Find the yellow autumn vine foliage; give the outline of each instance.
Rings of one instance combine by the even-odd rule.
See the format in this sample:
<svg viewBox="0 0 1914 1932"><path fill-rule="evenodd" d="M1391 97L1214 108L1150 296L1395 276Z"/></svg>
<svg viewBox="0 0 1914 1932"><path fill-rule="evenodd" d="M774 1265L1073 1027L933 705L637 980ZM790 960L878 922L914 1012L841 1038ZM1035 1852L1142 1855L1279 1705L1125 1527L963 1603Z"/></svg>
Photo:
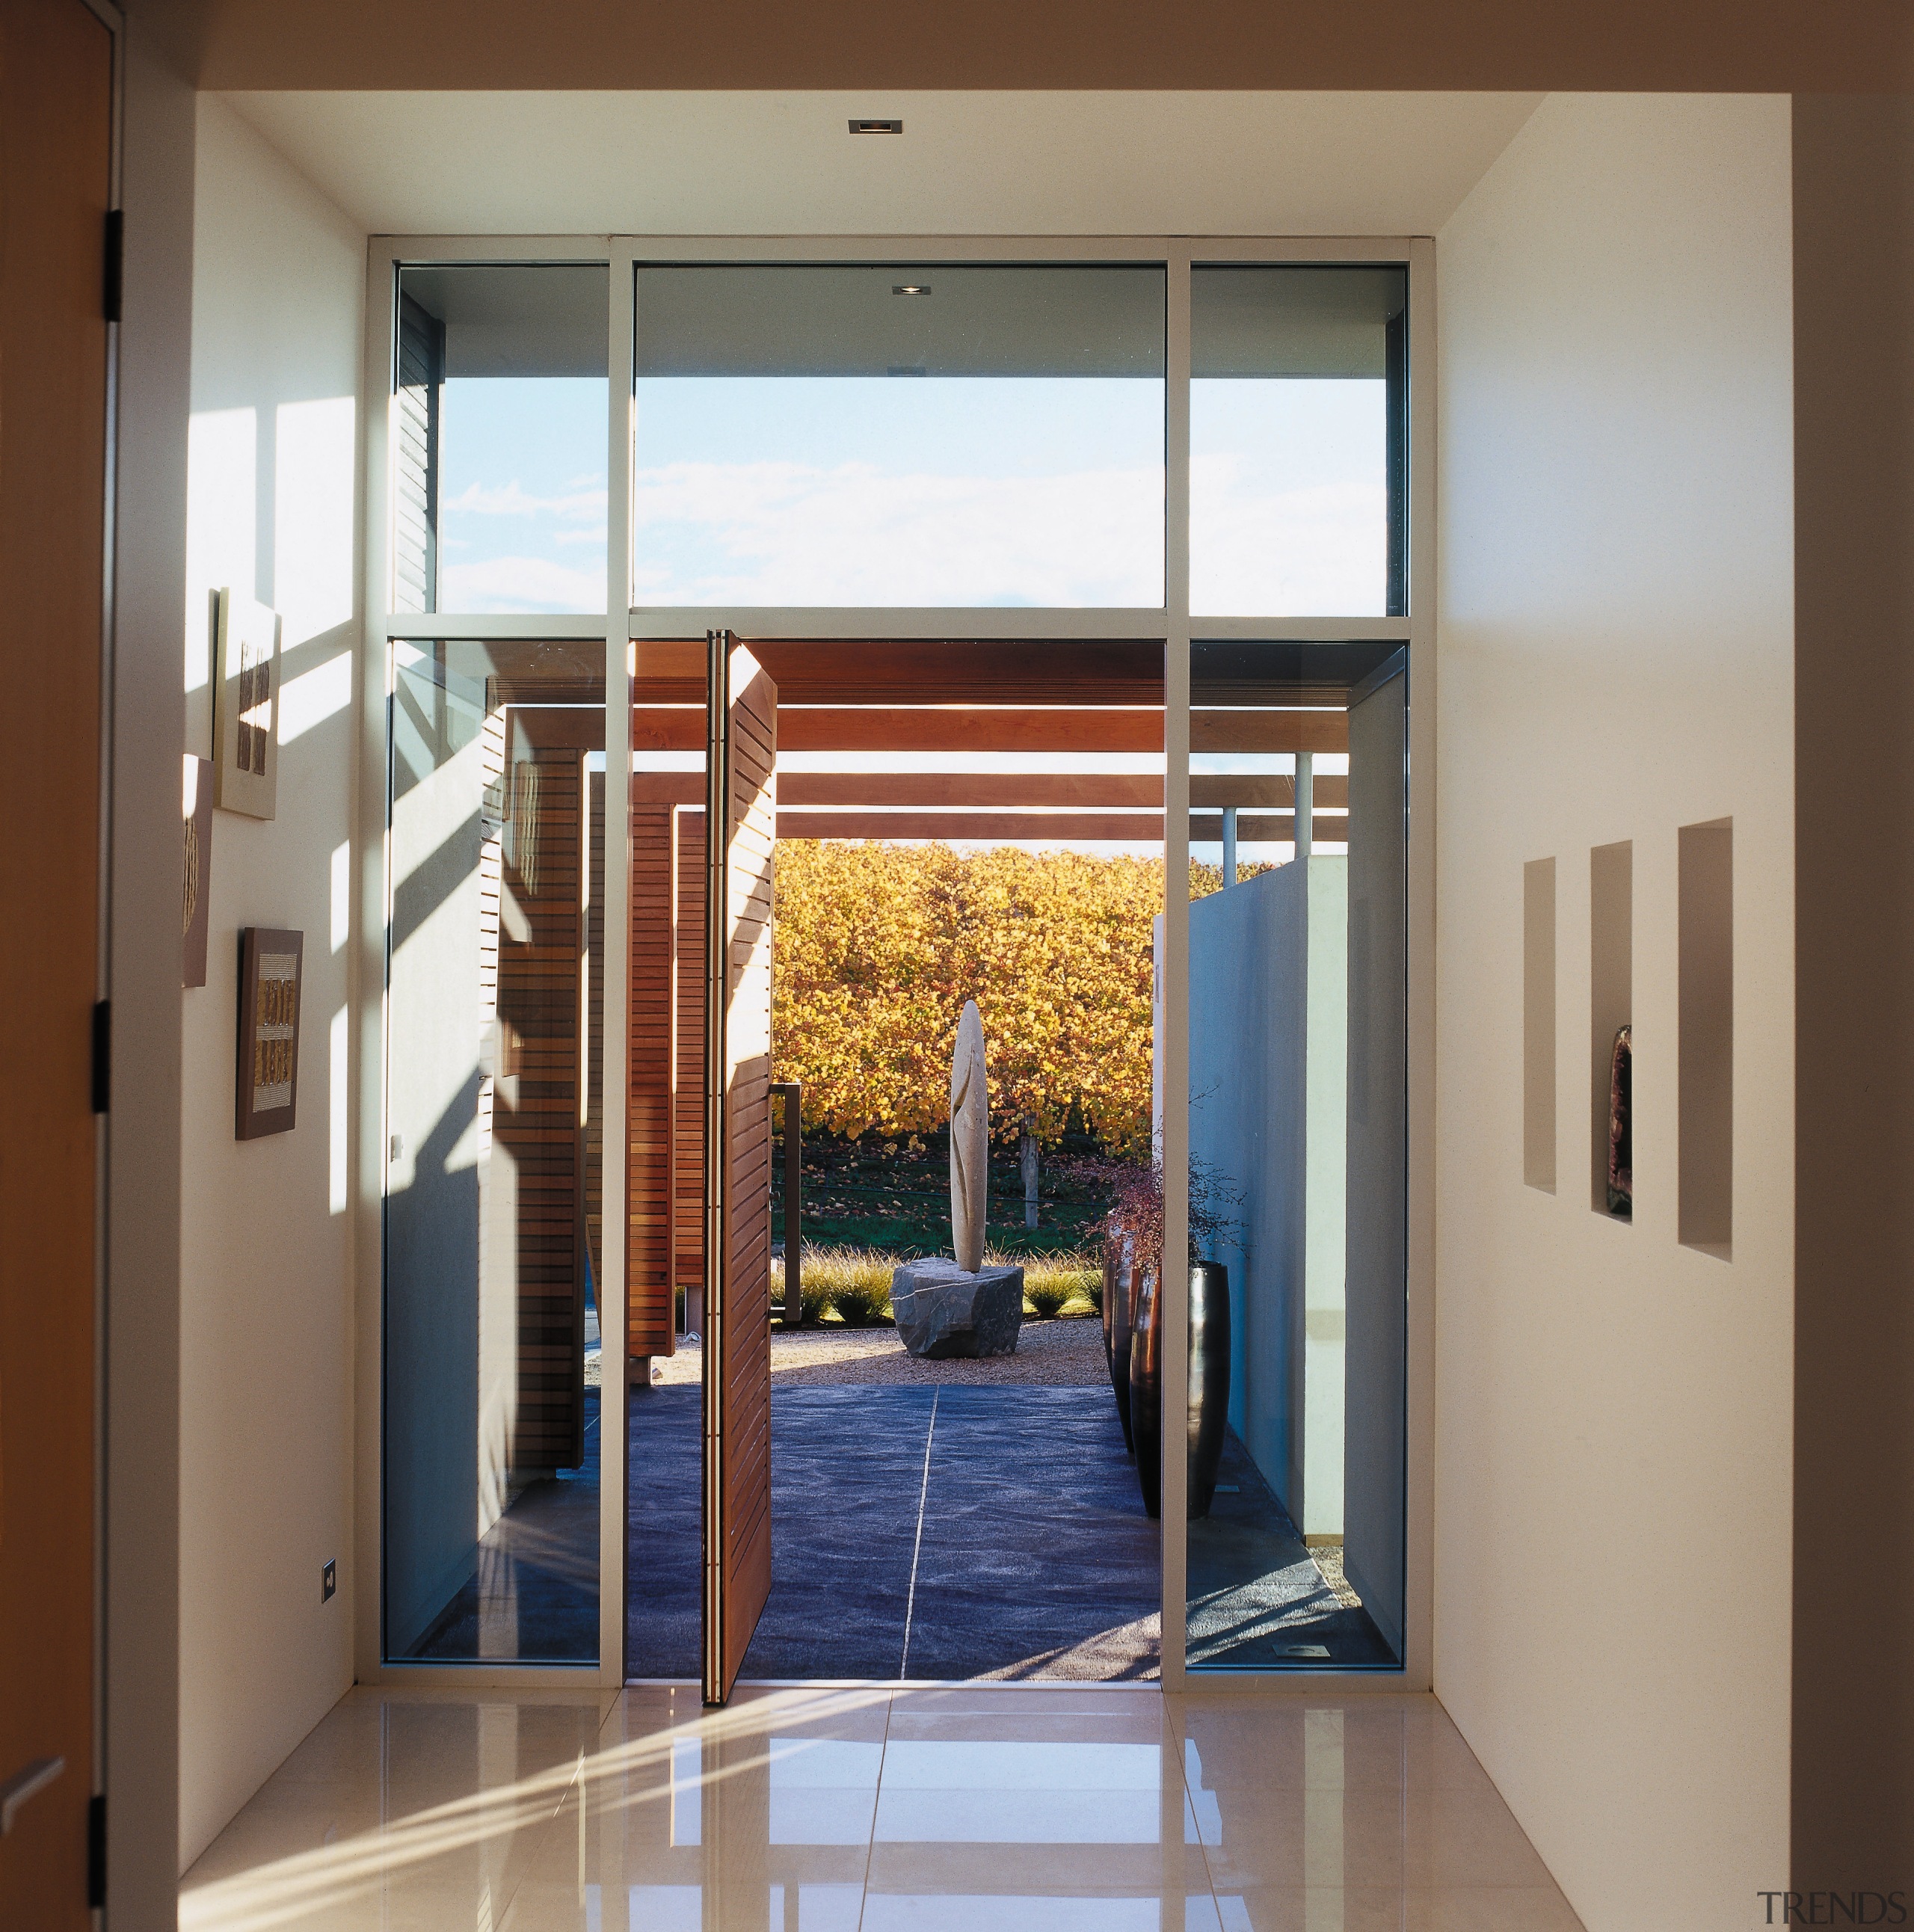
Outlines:
<svg viewBox="0 0 1914 1932"><path fill-rule="evenodd" d="M940 1130L947 1124L950 1055L964 1001L975 998L984 1020L993 1133L1010 1138L1030 1117L1041 1141L1054 1142L1075 1108L1090 1132L1113 1150L1134 1154L1148 1147L1151 1098L1153 920L1163 902L1161 860L998 848L966 857L947 846L782 840L776 848L774 1050L778 1078L803 1083L805 1122L839 1134L905 1135Z"/></svg>

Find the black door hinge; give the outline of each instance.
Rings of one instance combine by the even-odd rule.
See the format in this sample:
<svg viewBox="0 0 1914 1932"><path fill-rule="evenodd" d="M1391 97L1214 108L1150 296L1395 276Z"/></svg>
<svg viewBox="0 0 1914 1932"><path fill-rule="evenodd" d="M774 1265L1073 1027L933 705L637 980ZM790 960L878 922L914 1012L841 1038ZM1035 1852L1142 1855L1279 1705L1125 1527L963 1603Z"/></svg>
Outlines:
<svg viewBox="0 0 1914 1932"><path fill-rule="evenodd" d="M103 286L104 318L110 324L118 324L122 321L124 262L124 229L123 212L117 208L107 211L105 220Z"/></svg>
<svg viewBox="0 0 1914 1932"><path fill-rule="evenodd" d="M106 1799L104 1794L96 1794L89 1799L88 1817L87 1879L88 1909L103 1910L106 1901Z"/></svg>
<svg viewBox="0 0 1914 1932"><path fill-rule="evenodd" d="M110 1003L105 1000L97 1001L92 1008L91 1082L92 1110L95 1114L104 1114L110 1111L111 1033Z"/></svg>

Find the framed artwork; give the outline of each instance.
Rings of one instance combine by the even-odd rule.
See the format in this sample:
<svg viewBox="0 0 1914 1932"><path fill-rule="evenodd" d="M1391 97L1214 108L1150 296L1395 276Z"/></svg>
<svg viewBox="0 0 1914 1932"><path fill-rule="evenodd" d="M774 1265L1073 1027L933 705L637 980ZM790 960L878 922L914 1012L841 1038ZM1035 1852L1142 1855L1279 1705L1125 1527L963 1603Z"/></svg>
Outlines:
<svg viewBox="0 0 1914 1932"><path fill-rule="evenodd" d="M183 838L182 987L203 987L206 984L214 785L212 762L187 754L183 760L182 827Z"/></svg>
<svg viewBox="0 0 1914 1932"><path fill-rule="evenodd" d="M302 932L248 927L240 932L238 1048L236 1092L236 1138L244 1140L290 1130L296 1123L303 946Z"/></svg>
<svg viewBox="0 0 1914 1932"><path fill-rule="evenodd" d="M221 808L268 820L276 816L278 708L280 682L281 622L277 613L227 588L216 592L214 610L216 804Z"/></svg>

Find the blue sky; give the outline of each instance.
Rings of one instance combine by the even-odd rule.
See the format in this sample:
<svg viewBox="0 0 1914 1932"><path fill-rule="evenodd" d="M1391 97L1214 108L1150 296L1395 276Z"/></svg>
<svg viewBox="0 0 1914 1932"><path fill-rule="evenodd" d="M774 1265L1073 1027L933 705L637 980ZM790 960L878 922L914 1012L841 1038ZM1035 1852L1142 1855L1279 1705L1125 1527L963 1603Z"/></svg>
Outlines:
<svg viewBox="0 0 1914 1932"><path fill-rule="evenodd" d="M1153 379L661 378L640 384L634 501L637 601L658 604L1155 606L1162 601L1162 383ZM1379 614L1384 596L1383 385L1378 381L1197 382L1192 396L1192 604L1219 614ZM440 608L475 612L602 610L605 566L607 384L601 379L454 379L446 385L441 493Z"/></svg>

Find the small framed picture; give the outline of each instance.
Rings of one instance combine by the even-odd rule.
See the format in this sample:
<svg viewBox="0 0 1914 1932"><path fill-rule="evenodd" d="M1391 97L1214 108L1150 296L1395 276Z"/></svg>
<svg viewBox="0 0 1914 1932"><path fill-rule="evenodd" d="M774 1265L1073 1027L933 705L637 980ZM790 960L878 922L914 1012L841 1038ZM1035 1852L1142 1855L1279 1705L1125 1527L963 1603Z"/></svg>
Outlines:
<svg viewBox="0 0 1914 1932"><path fill-rule="evenodd" d="M244 1140L290 1130L296 1124L303 945L302 932L248 927L241 931L235 1137Z"/></svg>
<svg viewBox="0 0 1914 1932"><path fill-rule="evenodd" d="M214 613L217 804L220 808L268 820L276 814L278 700L280 685L281 622L276 612L226 588L216 592Z"/></svg>
<svg viewBox="0 0 1914 1932"><path fill-rule="evenodd" d="M212 864L213 769L212 762L186 753L183 762L182 826L183 837L182 986L201 988L206 985Z"/></svg>

